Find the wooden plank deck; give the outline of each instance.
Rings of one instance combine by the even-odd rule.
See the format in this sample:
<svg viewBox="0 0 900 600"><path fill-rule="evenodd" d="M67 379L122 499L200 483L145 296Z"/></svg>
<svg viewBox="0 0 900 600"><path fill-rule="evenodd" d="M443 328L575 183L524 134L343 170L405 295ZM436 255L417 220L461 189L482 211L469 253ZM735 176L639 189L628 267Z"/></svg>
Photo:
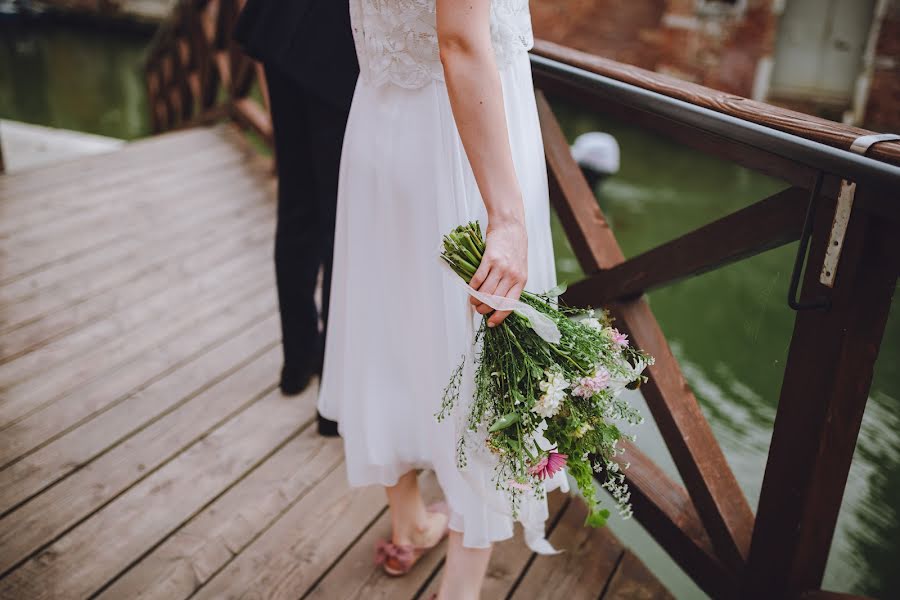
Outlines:
<svg viewBox="0 0 900 600"><path fill-rule="evenodd" d="M315 388L289 399L276 389L280 353L271 239L274 228L274 184L269 163L256 155L232 126L183 131L131 144L116 152L0 177L0 599L85 598L426 598L437 589L444 551L433 552L407 578L387 579L372 563L373 542L390 533L383 491L347 488L340 441L315 435ZM608 530L583 530L584 509L579 501L558 494L551 497L550 539L567 552L556 557L536 557L517 539L497 546L483 598L667 598L670 594ZM431 475L422 475L427 495L439 494Z"/></svg>

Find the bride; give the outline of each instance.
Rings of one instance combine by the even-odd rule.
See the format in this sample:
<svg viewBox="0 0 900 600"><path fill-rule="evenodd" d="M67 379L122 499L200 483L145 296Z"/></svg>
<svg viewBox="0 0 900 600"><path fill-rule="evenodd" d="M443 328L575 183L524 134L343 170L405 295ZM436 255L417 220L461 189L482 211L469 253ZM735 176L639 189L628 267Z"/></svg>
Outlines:
<svg viewBox="0 0 900 600"><path fill-rule="evenodd" d="M458 225L478 219L486 231L487 251L471 286L488 294L517 298L524 288L543 292L555 285L545 163L527 52L533 43L528 0L350 0L351 21L361 71L346 129L339 182L331 305L319 406L320 414L337 422L344 438L348 476L351 486L380 485L386 488L393 528L392 539L379 544L376 557L390 575L403 575L426 552L449 534L448 552L439 594L441 600L478 598L494 542L512 537L515 520L522 522L527 544L537 552L552 552L543 535L547 509L545 497L531 496L514 519L493 482L492 456L483 445L471 448L466 465L457 465L457 443L472 394L461 394L456 423L436 423L443 389L462 356L471 365L475 327L492 309L469 298L464 288L442 269L437 258L440 237ZM416 470L434 469L447 503L426 507L418 489ZM488 324L495 327L509 314L494 311Z"/></svg>

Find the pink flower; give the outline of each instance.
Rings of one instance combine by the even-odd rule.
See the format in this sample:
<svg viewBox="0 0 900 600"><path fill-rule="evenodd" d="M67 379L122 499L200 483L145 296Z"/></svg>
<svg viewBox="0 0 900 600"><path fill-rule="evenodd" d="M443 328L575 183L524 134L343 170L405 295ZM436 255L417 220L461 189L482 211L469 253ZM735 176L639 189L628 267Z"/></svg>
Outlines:
<svg viewBox="0 0 900 600"><path fill-rule="evenodd" d="M587 398L593 395L593 391L584 383L587 378L583 378L580 382L580 384L573 389L572 394L580 397Z"/></svg>
<svg viewBox="0 0 900 600"><path fill-rule="evenodd" d="M551 450L547 455L542 457L539 462L529 469L530 474L537 477L542 481L552 476L563 468L567 463L567 455L559 453Z"/></svg>
<svg viewBox="0 0 900 600"><path fill-rule="evenodd" d="M573 389L572 394L578 396L585 398L590 398L597 392L607 387L611 378L609 373L606 369L602 368L598 369L593 377L586 377L579 380L579 385Z"/></svg>
<svg viewBox="0 0 900 600"><path fill-rule="evenodd" d="M528 491L532 488L530 486L511 479L506 484L511 488L516 489L522 491Z"/></svg>
<svg viewBox="0 0 900 600"><path fill-rule="evenodd" d="M613 328L611 332L612 341L617 345L623 348L629 346L628 335L620 332L617 329Z"/></svg>
<svg viewBox="0 0 900 600"><path fill-rule="evenodd" d="M530 468L529 473L532 475L537 475L545 469L549 463L548 456L542 456L540 460L535 465Z"/></svg>

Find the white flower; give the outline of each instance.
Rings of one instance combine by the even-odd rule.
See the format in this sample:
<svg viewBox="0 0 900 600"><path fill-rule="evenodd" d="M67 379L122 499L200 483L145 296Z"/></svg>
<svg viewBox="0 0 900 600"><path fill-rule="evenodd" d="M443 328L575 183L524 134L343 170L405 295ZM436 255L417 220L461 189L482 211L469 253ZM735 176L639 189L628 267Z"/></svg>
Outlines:
<svg viewBox="0 0 900 600"><path fill-rule="evenodd" d="M542 419L527 438L524 441L527 448L531 453L544 452L548 452L556 447L543 436L548 426L546 419Z"/></svg>
<svg viewBox="0 0 900 600"><path fill-rule="evenodd" d="M588 318L584 319L583 318L582 323L593 329L597 331L602 331L604 330L603 326L598 319L593 317Z"/></svg>
<svg viewBox="0 0 900 600"><path fill-rule="evenodd" d="M618 396L630 383L639 379L647 365L652 363L639 358L633 367L628 361L621 361L619 365L621 372L612 377L609 383L608 388L613 397Z"/></svg>
<svg viewBox="0 0 900 600"><path fill-rule="evenodd" d="M557 414L566 396L565 390L569 387L570 383L565 379L561 373L546 371L547 379L539 383L540 390L544 392L536 402L531 410L545 418L550 418Z"/></svg>

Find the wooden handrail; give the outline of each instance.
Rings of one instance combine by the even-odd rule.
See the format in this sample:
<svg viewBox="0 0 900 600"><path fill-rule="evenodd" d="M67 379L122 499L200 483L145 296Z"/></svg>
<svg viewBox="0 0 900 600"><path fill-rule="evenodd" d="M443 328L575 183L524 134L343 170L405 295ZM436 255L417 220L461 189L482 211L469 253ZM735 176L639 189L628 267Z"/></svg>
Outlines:
<svg viewBox="0 0 900 600"><path fill-rule="evenodd" d="M555 60L644 89L653 91L725 114L848 151L854 140L873 132L719 91L707 87L611 60L544 40L536 40L533 53ZM900 166L900 142L885 142L874 146L867 155L873 158Z"/></svg>

